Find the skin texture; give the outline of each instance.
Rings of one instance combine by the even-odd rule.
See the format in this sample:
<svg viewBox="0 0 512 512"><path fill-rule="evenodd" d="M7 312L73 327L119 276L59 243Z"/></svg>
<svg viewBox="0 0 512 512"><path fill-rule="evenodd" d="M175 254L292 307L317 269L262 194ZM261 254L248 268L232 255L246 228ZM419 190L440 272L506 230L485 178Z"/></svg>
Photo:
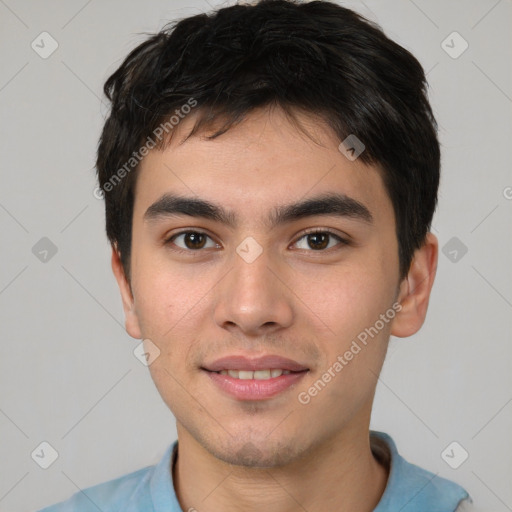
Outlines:
<svg viewBox="0 0 512 512"><path fill-rule="evenodd" d="M194 122L192 114L180 123L168 149L150 152L141 163L135 192L130 284L126 279L115 247L112 254L112 267L122 293L127 332L134 338L151 340L161 352L149 368L157 389L177 420L179 454L174 476L175 489L183 511L193 507L200 512L241 510L292 511L371 511L377 504L386 486L387 472L372 456L368 434L371 409L378 375L384 360L389 336L405 337L414 334L424 322L437 263L438 241L430 232L424 246L416 252L408 276L400 282L394 212L377 167L350 160L338 150L339 139L320 121L304 114L297 115L316 143L297 129L279 109L251 112L242 123L210 142L200 134L179 144ZM251 355L276 354L297 361L310 369L299 383L269 400L241 401L222 393L200 367L226 355ZM268 229L263 220L275 207L333 191L343 193L365 204L375 218L372 225L353 218L318 215ZM144 212L166 192L210 200L239 215L239 224L233 228L218 222L187 216L163 217L156 221L144 221ZM376 322L398 300L402 310L305 406L298 401L298 393L306 391L350 346L357 335ZM329 230L350 242L345 245L333 237L325 250L313 249L303 231L310 228ZM204 231L209 237L203 250L187 249L184 235L165 244L172 234L187 229ZM254 238L264 251L254 262L246 263L235 250L248 235Z"/></svg>

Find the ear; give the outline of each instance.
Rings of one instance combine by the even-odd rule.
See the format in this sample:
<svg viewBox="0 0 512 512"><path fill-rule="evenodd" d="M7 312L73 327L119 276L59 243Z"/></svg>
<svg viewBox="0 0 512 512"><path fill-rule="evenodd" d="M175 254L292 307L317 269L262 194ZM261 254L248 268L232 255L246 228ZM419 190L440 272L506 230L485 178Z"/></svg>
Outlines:
<svg viewBox="0 0 512 512"><path fill-rule="evenodd" d="M398 337L407 337L413 335L420 329L424 322L426 315L431 291L434 281L436 273L438 260L438 241L436 236L429 232L426 237L426 240L423 246L415 251L408 274L401 283L397 301L401 304L402 308L396 315L392 322L391 335Z"/></svg>
<svg viewBox="0 0 512 512"><path fill-rule="evenodd" d="M134 300L130 286L124 272L119 253L115 246L112 246L112 254L111 261L112 269L120 290L125 316L125 328L129 335L137 339L142 339L141 331L137 314L135 308Z"/></svg>

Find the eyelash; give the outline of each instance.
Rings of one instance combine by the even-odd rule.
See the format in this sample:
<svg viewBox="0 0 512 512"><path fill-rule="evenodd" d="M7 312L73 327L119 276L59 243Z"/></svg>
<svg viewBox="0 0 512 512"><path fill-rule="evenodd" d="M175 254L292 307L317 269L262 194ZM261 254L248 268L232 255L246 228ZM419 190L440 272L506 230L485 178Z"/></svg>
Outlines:
<svg viewBox="0 0 512 512"><path fill-rule="evenodd" d="M326 234L334 238L339 242L335 247L349 245L349 241L341 237L335 233L327 229L312 228L312 229L306 231L299 237L295 240L294 245L308 235L317 233L322 234ZM164 245L173 245L173 240L182 235L191 234L198 234L203 235L213 240L206 232L198 230L188 229L190 230L183 230L174 234L165 240ZM191 254L203 252L203 249L199 249L195 250L191 249L185 249L175 246L171 250L181 253ZM326 249L315 250L311 249L305 251L309 252L319 252L317 253L332 251L333 247Z"/></svg>

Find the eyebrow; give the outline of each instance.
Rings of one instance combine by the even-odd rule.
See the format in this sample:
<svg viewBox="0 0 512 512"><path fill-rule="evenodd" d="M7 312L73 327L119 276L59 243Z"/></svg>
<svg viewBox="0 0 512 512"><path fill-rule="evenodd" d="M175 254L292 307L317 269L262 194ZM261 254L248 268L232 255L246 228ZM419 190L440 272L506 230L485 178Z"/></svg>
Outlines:
<svg viewBox="0 0 512 512"><path fill-rule="evenodd" d="M334 216L345 217L361 221L369 224L373 224L373 217L369 209L362 203L346 195L338 193L328 193L298 202L279 206L269 213L265 224L269 228L314 216ZM175 216L188 216L202 218L222 223L232 228L236 227L238 220L237 214L207 200L192 197L188 197L171 194L165 194L149 207L144 214L144 220L149 222Z"/></svg>

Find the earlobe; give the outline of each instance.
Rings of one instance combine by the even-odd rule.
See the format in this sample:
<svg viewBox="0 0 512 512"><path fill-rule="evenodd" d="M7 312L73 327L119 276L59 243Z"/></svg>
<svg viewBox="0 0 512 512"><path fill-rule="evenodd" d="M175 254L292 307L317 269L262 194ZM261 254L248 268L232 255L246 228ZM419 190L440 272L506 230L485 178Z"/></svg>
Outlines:
<svg viewBox="0 0 512 512"><path fill-rule="evenodd" d="M421 327L425 320L431 291L436 274L438 258L438 241L436 236L429 232L423 246L416 250L408 273L400 285L398 300L402 307L400 311L394 318L391 330L391 335L398 337L407 337L416 333Z"/></svg>
<svg viewBox="0 0 512 512"><path fill-rule="evenodd" d="M112 270L116 279L121 295L125 317L125 328L129 335L137 339L142 339L140 327L137 314L135 308L135 303L130 286L126 277L123 266L121 261L120 254L116 247L112 245L112 253L111 260Z"/></svg>

